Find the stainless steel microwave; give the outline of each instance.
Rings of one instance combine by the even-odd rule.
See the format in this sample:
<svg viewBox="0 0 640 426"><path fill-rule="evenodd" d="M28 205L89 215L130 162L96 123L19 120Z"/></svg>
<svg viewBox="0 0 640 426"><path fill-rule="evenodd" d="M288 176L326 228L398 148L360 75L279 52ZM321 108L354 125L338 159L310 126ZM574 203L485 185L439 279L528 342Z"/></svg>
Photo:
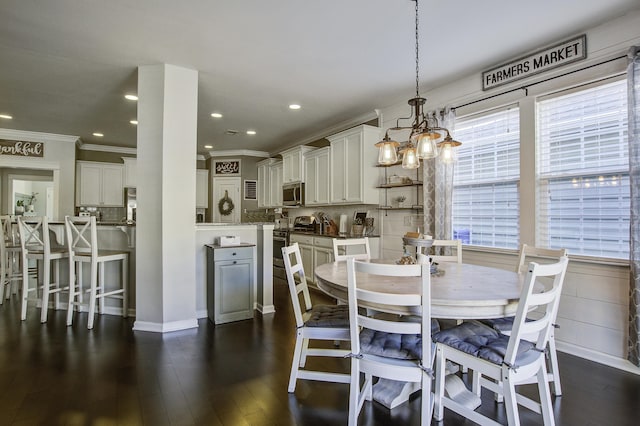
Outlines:
<svg viewBox="0 0 640 426"><path fill-rule="evenodd" d="M304 205L304 183L292 183L283 185L283 206L300 206Z"/></svg>

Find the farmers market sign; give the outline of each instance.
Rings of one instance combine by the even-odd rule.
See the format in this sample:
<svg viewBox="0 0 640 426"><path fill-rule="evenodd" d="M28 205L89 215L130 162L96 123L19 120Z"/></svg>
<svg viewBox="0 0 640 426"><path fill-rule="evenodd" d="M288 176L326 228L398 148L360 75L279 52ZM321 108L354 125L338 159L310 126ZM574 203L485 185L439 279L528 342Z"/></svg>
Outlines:
<svg viewBox="0 0 640 426"><path fill-rule="evenodd" d="M482 86L484 91L515 81L568 64L586 59L586 35L582 35L577 37L537 51L533 53L496 67L482 73Z"/></svg>
<svg viewBox="0 0 640 426"><path fill-rule="evenodd" d="M0 155L6 155L28 157L44 157L44 142L38 142L15 141L5 140L0 140Z"/></svg>

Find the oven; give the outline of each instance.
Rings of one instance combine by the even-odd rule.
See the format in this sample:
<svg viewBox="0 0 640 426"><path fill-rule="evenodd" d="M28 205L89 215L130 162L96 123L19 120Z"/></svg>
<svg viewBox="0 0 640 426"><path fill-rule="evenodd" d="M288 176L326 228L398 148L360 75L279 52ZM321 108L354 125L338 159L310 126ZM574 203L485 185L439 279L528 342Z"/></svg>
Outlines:
<svg viewBox="0 0 640 426"><path fill-rule="evenodd" d="M274 279L278 278L286 281L286 273L282 253L282 248L289 245L289 233L288 229L274 229L273 234L273 275Z"/></svg>

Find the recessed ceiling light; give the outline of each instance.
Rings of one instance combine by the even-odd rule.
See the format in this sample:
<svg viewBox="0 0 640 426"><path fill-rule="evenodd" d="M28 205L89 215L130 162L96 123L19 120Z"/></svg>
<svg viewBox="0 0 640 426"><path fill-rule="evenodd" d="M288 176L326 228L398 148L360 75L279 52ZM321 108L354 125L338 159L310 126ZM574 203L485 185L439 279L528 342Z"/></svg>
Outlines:
<svg viewBox="0 0 640 426"><path fill-rule="evenodd" d="M217 113L215 112L210 115L214 118L222 118L222 114L221 113Z"/></svg>
<svg viewBox="0 0 640 426"><path fill-rule="evenodd" d="M256 131L254 130L248 130L247 129L246 134L251 135L255 135L256 133Z"/></svg>
<svg viewBox="0 0 640 426"><path fill-rule="evenodd" d="M99 132L95 132L94 131L93 136L99 137L103 137L104 135L104 134Z"/></svg>
<svg viewBox="0 0 640 426"><path fill-rule="evenodd" d="M134 125L137 125L138 123L138 121L136 120L130 120L130 123Z"/></svg>
<svg viewBox="0 0 640 426"><path fill-rule="evenodd" d="M298 104L290 104L289 107L290 109L294 110L298 110L302 107Z"/></svg>
<svg viewBox="0 0 640 426"><path fill-rule="evenodd" d="M136 101L138 100L138 96L131 94L126 94L125 97L127 100Z"/></svg>
<svg viewBox="0 0 640 426"><path fill-rule="evenodd" d="M211 145L204 145L204 148L207 149L211 149L214 147Z"/></svg>
<svg viewBox="0 0 640 426"><path fill-rule="evenodd" d="M7 119L11 119L14 118L10 115L4 114L0 114L0 118Z"/></svg>

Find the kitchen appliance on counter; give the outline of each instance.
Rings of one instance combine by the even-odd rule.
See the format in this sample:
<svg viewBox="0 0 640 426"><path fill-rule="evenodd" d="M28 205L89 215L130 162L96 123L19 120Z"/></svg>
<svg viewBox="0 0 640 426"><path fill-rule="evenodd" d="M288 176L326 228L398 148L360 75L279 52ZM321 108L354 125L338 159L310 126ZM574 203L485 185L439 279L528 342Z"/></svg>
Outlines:
<svg viewBox="0 0 640 426"><path fill-rule="evenodd" d="M298 216L294 218L293 229L295 231L314 232L315 228L315 216Z"/></svg>

